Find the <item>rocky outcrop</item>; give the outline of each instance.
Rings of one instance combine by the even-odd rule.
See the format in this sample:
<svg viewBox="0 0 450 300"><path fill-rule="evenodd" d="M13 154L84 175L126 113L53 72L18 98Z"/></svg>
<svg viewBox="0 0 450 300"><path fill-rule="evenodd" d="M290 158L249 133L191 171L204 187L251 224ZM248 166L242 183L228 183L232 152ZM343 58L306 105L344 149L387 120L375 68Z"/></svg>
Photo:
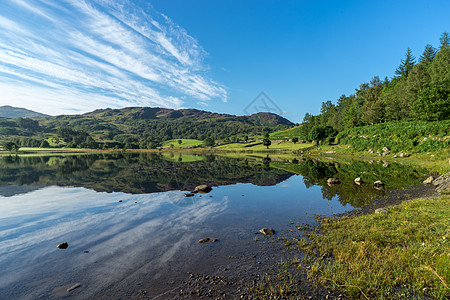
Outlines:
<svg viewBox="0 0 450 300"><path fill-rule="evenodd" d="M450 194L450 172L439 177L432 181L433 185L436 187L436 191L442 194Z"/></svg>

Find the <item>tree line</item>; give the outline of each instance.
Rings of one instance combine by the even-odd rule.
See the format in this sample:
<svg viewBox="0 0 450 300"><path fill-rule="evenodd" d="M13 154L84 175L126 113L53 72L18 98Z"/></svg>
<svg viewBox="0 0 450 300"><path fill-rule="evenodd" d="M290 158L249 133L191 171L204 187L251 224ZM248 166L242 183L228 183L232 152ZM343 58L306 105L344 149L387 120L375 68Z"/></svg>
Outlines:
<svg viewBox="0 0 450 300"><path fill-rule="evenodd" d="M413 121L417 120L436 121L450 119L450 47L449 34L445 31L440 38L440 45L438 50L428 43L419 58L415 59L411 49L407 48L405 55L395 72L395 76L390 79L386 77L382 80L377 76L373 77L370 82L362 83L354 94L340 96L334 105L331 100L322 103L320 113L315 116L308 113L305 114L300 132L300 138L311 141L323 140L334 137L338 132L349 128L393 121Z"/></svg>

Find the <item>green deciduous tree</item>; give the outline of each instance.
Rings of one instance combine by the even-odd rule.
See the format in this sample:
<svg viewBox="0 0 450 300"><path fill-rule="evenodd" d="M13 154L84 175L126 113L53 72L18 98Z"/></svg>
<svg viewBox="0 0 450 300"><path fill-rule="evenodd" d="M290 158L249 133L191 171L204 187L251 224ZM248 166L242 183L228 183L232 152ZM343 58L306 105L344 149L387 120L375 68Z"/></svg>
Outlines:
<svg viewBox="0 0 450 300"><path fill-rule="evenodd" d="M266 138L263 139L263 145L267 147L267 150L271 144L271 140L270 139L266 137Z"/></svg>
<svg viewBox="0 0 450 300"><path fill-rule="evenodd" d="M450 115L450 95L446 92L431 85L427 84L424 88L419 94L418 100L413 106L413 110L418 119L431 121L436 120L442 120L448 118Z"/></svg>
<svg viewBox="0 0 450 300"><path fill-rule="evenodd" d="M4 150L11 152L14 151L14 152L19 150L19 146L16 143L12 142L5 142L3 146Z"/></svg>

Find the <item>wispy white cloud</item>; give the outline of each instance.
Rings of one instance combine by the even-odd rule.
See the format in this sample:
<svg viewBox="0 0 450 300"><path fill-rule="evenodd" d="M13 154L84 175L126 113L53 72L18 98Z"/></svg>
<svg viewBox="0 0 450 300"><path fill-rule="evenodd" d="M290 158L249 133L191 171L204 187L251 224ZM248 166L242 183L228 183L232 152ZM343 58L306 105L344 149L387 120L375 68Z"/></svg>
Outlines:
<svg viewBox="0 0 450 300"><path fill-rule="evenodd" d="M1 105L5 104L21 106L52 114L82 112L102 107L145 106L158 106L176 108L199 102L207 104L211 99L220 99L226 101L227 93L224 87L210 78L207 67L204 63L206 53L195 39L188 35L184 29L174 23L166 16L157 12L149 5L142 7L136 6L133 1L83 0L64 0L56 2L44 0L9 0L0 2L0 81Z"/></svg>

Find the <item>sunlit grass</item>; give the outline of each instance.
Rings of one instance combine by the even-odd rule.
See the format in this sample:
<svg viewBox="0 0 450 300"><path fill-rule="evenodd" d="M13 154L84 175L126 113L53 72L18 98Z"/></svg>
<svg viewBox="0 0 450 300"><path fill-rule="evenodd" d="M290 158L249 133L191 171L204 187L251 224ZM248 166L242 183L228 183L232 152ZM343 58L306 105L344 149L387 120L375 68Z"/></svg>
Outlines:
<svg viewBox="0 0 450 300"><path fill-rule="evenodd" d="M199 146L203 144L203 141L199 140L191 139L171 139L173 140L168 140L164 142L163 141L162 148L179 148L188 147ZM181 141L181 143L178 142Z"/></svg>
<svg viewBox="0 0 450 300"><path fill-rule="evenodd" d="M385 214L376 214L354 217L346 217L339 219L326 219L321 221L320 228L320 234L310 234L308 239L296 240L298 248L306 251L307 255L302 264L310 266L307 270L309 278L330 287L344 289L350 297L383 298L408 298L417 295L424 295L434 297L438 299L447 299L450 295L450 239L450 196L440 198L432 199L417 199L389 208L389 212ZM331 255L333 259L322 258Z"/></svg>

